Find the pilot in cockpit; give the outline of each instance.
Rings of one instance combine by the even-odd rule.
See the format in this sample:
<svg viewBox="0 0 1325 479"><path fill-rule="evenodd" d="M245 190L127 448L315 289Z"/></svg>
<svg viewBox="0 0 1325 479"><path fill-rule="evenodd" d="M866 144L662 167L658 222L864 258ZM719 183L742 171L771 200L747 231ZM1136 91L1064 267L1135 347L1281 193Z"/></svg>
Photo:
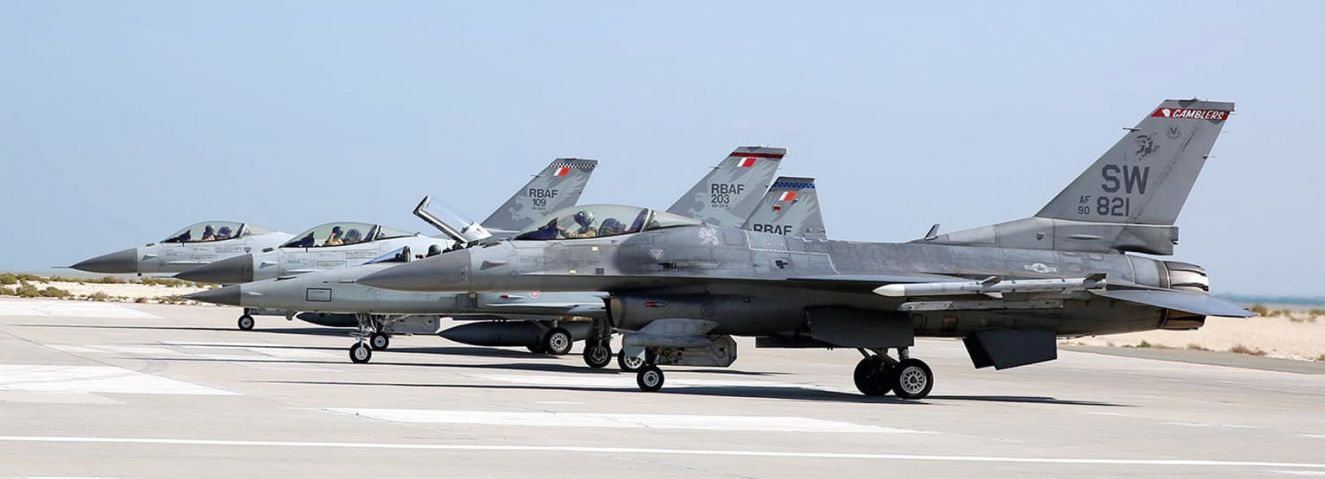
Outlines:
<svg viewBox="0 0 1325 479"><path fill-rule="evenodd" d="M215 236L215 240L221 240L230 239L232 236L232 229L228 226L223 226L217 230L217 234Z"/></svg>
<svg viewBox="0 0 1325 479"><path fill-rule="evenodd" d="M604 220L598 230L597 236L608 236L622 234L626 231L626 225L615 218L609 218Z"/></svg>
<svg viewBox="0 0 1325 479"><path fill-rule="evenodd" d="M206 225L204 229L203 234L200 241L212 241L216 240L215 231L212 225Z"/></svg>
<svg viewBox="0 0 1325 479"><path fill-rule="evenodd" d="M587 238L592 238L598 236L598 232L594 225L594 215L588 211L581 210L574 215L574 220L579 227L561 231L563 237L570 239Z"/></svg>
<svg viewBox="0 0 1325 479"><path fill-rule="evenodd" d="M363 235L358 229L352 228L346 232L343 244L353 244L361 242L363 239Z"/></svg>
<svg viewBox="0 0 1325 479"><path fill-rule="evenodd" d="M325 242L324 240L323 246L338 246L344 244L342 237L343 231L340 226L334 226Z"/></svg>

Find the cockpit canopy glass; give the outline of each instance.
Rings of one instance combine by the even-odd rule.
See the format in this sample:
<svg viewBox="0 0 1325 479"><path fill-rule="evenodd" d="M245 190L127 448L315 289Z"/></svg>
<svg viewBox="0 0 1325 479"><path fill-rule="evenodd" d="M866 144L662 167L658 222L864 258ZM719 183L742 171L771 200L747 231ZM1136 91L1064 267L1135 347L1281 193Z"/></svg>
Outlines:
<svg viewBox="0 0 1325 479"><path fill-rule="evenodd" d="M665 212L643 208L619 205L584 205L562 209L517 235L514 239L536 241L606 237L679 226L700 225L700 221Z"/></svg>
<svg viewBox="0 0 1325 479"><path fill-rule="evenodd" d="M404 237L412 236L416 234L414 233L384 226L378 226L378 229L373 239L374 240L380 240Z"/></svg>
<svg viewBox="0 0 1325 479"><path fill-rule="evenodd" d="M297 235L282 247L310 248L340 246L372 241L376 231L376 225L364 223L342 222L335 222L318 226Z"/></svg>
<svg viewBox="0 0 1325 479"><path fill-rule="evenodd" d="M226 240L249 235L245 230L244 223L224 221L211 221L198 223L185 228L175 233L160 242L165 243L196 243Z"/></svg>

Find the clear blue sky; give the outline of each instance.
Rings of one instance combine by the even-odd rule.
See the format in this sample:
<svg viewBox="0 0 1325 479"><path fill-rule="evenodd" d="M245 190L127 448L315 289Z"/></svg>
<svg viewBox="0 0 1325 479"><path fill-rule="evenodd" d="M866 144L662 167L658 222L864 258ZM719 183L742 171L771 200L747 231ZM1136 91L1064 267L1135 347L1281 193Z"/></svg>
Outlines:
<svg viewBox="0 0 1325 479"><path fill-rule="evenodd" d="M1322 294L1325 119L1320 2L1107 2L979 3L571 2L61 2L0 3L0 225L0 271L41 269L152 241L196 220L235 219L295 231L330 220L379 222L427 231L408 211L424 193L480 218L554 156L580 156L603 161L583 200L666 206L736 144L788 146L782 174L818 176L830 235L841 239L903 241L922 236L932 222L948 231L1027 216L1036 211L1164 97L1237 101L1237 107L1181 217L1182 240L1175 258L1207 265L1219 292Z"/></svg>

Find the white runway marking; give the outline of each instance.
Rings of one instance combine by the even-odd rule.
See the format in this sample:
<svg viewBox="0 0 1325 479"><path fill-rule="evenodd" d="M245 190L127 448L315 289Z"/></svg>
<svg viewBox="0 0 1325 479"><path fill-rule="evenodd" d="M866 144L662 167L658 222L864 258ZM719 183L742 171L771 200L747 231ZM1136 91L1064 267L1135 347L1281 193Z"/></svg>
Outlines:
<svg viewBox="0 0 1325 479"><path fill-rule="evenodd" d="M587 375L579 376L556 375L482 374L469 374L470 377L530 385L565 387L585 387L634 389L638 387L631 375L607 376L599 375L591 376ZM670 378L666 380L666 387L750 387L773 388L793 388L817 390L832 392L850 393L850 391L818 385L780 382L724 379L720 380L704 379Z"/></svg>
<svg viewBox="0 0 1325 479"><path fill-rule="evenodd" d="M125 306L112 303L73 301L39 301L0 301L0 316L72 317L89 318L142 319L161 319L157 316Z"/></svg>
<svg viewBox="0 0 1325 479"><path fill-rule="evenodd" d="M1300 434L1301 437L1317 439L1325 439L1325 434Z"/></svg>
<svg viewBox="0 0 1325 479"><path fill-rule="evenodd" d="M363 442L277 441L104 437L28 436L0 436L0 442L48 443L127 444L158 446L167 445L233 447L259 447L414 450L507 452L547 452L603 454L669 455L817 459L946 462L1075 465L1154 466L1236 468L1256 467L1261 468L1310 469L1325 470L1325 463L1302 463L1237 460L1107 458L1076 458L902 454L890 454L831 452L761 451L749 450L644 448L573 446L474 444L432 444Z"/></svg>
<svg viewBox="0 0 1325 479"><path fill-rule="evenodd" d="M466 424L506 426L615 428L783 432L861 433L923 433L920 431L864 425L799 417L773 416L728 416L706 415L642 414L479 411L447 410L325 408L330 411L401 423Z"/></svg>
<svg viewBox="0 0 1325 479"><path fill-rule="evenodd" d="M136 372L118 367L98 366L5 365L0 365L0 391L15 391L77 393L171 394L178 395L232 395L233 393L190 383Z"/></svg>
<svg viewBox="0 0 1325 479"><path fill-rule="evenodd" d="M1275 470L1274 472L1281 474L1303 476L1325 476L1325 471L1303 470Z"/></svg>

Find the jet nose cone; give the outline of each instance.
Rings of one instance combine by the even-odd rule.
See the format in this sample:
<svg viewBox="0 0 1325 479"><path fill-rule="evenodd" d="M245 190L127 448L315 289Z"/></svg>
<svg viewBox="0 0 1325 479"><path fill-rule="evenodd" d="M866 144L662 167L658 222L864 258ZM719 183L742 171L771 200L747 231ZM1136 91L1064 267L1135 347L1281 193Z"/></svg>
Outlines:
<svg viewBox="0 0 1325 479"><path fill-rule="evenodd" d="M175 275L175 278L205 283L224 284L234 284L250 282L254 280L254 262L252 254L244 254L200 266Z"/></svg>
<svg viewBox="0 0 1325 479"><path fill-rule="evenodd" d="M197 301L223 305L238 306L242 306L241 301L241 286L237 284L217 288L205 290L190 294L184 295L185 298Z"/></svg>
<svg viewBox="0 0 1325 479"><path fill-rule="evenodd" d="M91 258L75 264L71 268L87 272L106 273L134 273L138 271L138 256L136 247L127 249Z"/></svg>
<svg viewBox="0 0 1325 479"><path fill-rule="evenodd" d="M356 281L357 283L380 288L407 291L468 291L468 268L471 255L467 249L447 253L423 260L407 263L370 274Z"/></svg>

